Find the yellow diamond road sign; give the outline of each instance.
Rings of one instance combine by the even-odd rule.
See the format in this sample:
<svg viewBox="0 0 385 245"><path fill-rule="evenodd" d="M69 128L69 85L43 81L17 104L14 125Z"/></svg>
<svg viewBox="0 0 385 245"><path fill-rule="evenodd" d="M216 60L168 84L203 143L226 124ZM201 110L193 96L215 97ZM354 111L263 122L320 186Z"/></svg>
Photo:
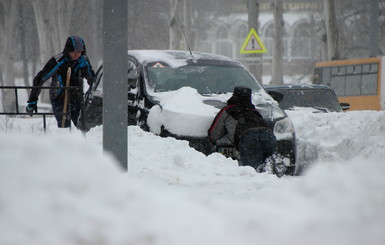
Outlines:
<svg viewBox="0 0 385 245"><path fill-rule="evenodd" d="M244 53L248 54L255 53L266 53L267 51L265 47L261 41L254 28L251 28L251 29L240 51L240 53Z"/></svg>

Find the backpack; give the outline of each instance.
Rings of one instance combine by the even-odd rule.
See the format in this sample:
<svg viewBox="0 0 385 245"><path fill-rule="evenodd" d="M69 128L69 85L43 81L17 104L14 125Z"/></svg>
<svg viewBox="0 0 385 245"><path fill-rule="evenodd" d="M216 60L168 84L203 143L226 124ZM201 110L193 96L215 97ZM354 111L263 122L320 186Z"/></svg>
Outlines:
<svg viewBox="0 0 385 245"><path fill-rule="evenodd" d="M237 149L238 145L242 136L245 131L251 128L260 127L268 127L267 123L264 120L260 113L255 109L248 108L244 108L244 109L239 110L235 119L237 119L238 123L235 130L234 135L234 142Z"/></svg>

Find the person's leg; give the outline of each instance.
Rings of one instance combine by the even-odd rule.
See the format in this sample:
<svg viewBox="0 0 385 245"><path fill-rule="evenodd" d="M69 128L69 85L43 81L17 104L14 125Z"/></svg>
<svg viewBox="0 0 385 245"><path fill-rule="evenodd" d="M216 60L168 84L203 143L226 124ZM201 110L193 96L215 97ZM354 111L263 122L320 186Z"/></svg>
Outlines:
<svg viewBox="0 0 385 245"><path fill-rule="evenodd" d="M240 141L238 148L239 148L240 158L240 165L248 165L254 167L256 170L260 164L263 164L264 160L263 153L262 155L263 151L261 144L259 140L259 134L258 130L254 130L246 132L245 132Z"/></svg>
<svg viewBox="0 0 385 245"><path fill-rule="evenodd" d="M54 114L55 114L55 118L57 122L58 127L61 128L62 128L62 119L63 107L64 101L62 100L51 100L52 109ZM68 115L67 114L65 122L65 126L64 127L66 128L70 126L70 123Z"/></svg>
<svg viewBox="0 0 385 245"><path fill-rule="evenodd" d="M265 159L266 159L275 155L278 151L278 147L275 135L274 134L271 130L265 129L261 129L261 137L260 139L262 143L263 147L263 155Z"/></svg>
<svg viewBox="0 0 385 245"><path fill-rule="evenodd" d="M71 119L74 125L77 126L79 116L80 116L81 103L79 102L74 102L76 103L71 103L70 109L71 113L70 116L71 114Z"/></svg>
<svg viewBox="0 0 385 245"><path fill-rule="evenodd" d="M275 135L271 132L269 138L270 136L271 151L268 153L271 154L273 160L274 172L278 177L282 177L285 173L287 169L287 166L286 166L282 156L280 154L278 150L278 146Z"/></svg>
<svg viewBox="0 0 385 245"><path fill-rule="evenodd" d="M278 177L282 177L286 171L286 167L282 159L282 158L278 152L278 147L277 143L276 138L273 132L269 130L264 130L266 131L261 131L261 140L263 147L263 152L266 165L267 168L265 170L270 172L271 173L275 173Z"/></svg>

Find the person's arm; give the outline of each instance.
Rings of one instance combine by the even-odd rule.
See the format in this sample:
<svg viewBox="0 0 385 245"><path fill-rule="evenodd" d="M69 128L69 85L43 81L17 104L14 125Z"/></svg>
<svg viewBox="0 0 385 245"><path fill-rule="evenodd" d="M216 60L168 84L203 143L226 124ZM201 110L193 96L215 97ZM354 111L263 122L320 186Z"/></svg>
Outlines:
<svg viewBox="0 0 385 245"><path fill-rule="evenodd" d="M33 112L37 112L37 103L38 97L41 91L41 89L36 87L38 87L42 86L45 81L52 77L55 72L60 65L62 63L58 63L55 57L52 57L43 68L35 77L33 81L33 87L30 94L29 99L27 102L26 111L31 117L33 114Z"/></svg>
<svg viewBox="0 0 385 245"><path fill-rule="evenodd" d="M223 137L226 133L225 123L225 119L227 114L225 110L227 109L225 108L223 108L216 116L213 121L208 131L208 136L210 140L210 141L215 142L219 139Z"/></svg>
<svg viewBox="0 0 385 245"><path fill-rule="evenodd" d="M54 57L52 57L43 68L35 77L33 81L33 85L34 87L31 91L29 98L29 102L36 102L40 93L41 89L35 87L39 87L43 85L45 81L52 77L52 76L60 65L60 62L58 65L58 63Z"/></svg>
<svg viewBox="0 0 385 245"><path fill-rule="evenodd" d="M87 56L85 55L83 55L84 61L85 59L85 64L83 70L84 78L86 78L88 85L92 85L91 84L94 78L94 74L95 74L90 62Z"/></svg>

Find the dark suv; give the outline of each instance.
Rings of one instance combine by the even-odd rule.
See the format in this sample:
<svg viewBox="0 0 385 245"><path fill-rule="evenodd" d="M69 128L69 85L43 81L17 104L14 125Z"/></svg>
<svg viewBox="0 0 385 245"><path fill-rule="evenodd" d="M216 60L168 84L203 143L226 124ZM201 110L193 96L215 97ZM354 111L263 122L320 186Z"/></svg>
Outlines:
<svg viewBox="0 0 385 245"><path fill-rule="evenodd" d="M293 110L296 108L310 108L314 112L341 112L349 109L349 104L345 103L339 103L338 98L332 88L328 86L324 85L302 84L287 84L283 85L264 85L265 90L270 93L273 91L278 92L283 95L283 98L279 98L279 106L284 110Z"/></svg>
<svg viewBox="0 0 385 245"><path fill-rule="evenodd" d="M278 141L280 154L289 159L287 174L294 174L295 170L296 148L294 128L291 121L286 114L247 70L241 63L226 57L207 53L165 50L133 50L128 52L129 69L128 74L128 125L138 125L145 130L164 136L170 136L180 139L187 140L192 147L206 154L219 151L228 156L235 157L236 153L232 146L213 148L207 137L207 131L218 111L226 105L226 101L230 98L235 86L245 86L253 89L253 102L266 121L274 131ZM102 124L103 76L102 66L97 72L96 79L90 91L86 94L85 113L80 119L86 122L82 127L86 130Z"/></svg>

